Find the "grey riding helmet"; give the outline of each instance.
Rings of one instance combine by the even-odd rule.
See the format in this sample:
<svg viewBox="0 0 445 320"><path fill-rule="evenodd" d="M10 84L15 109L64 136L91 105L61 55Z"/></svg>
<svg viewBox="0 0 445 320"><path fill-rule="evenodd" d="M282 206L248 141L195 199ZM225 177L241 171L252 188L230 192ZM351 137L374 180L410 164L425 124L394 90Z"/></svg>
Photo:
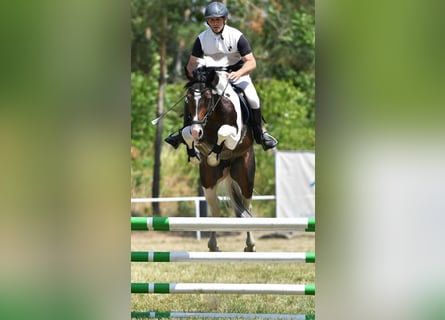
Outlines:
<svg viewBox="0 0 445 320"><path fill-rule="evenodd" d="M210 18L223 17L229 16L228 15L228 11L226 7L220 2L212 2L206 7L204 15L206 20Z"/></svg>

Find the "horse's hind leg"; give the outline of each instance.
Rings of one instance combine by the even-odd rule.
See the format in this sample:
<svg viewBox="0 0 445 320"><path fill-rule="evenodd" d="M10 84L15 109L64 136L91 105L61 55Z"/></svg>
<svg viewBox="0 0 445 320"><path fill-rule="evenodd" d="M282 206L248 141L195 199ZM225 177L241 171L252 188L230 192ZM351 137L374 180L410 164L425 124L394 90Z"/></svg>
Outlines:
<svg viewBox="0 0 445 320"><path fill-rule="evenodd" d="M256 250L254 237L252 232L247 232L246 245L246 246L244 249L245 252L255 252ZM250 214L251 208L250 199L245 199L244 202L245 208L248 208L248 211L244 211L242 216L240 217L246 218L250 218L252 217L251 212ZM248 215L245 214L248 213Z"/></svg>
<svg viewBox="0 0 445 320"><path fill-rule="evenodd" d="M204 188L204 192L206 200L207 200L208 208L209 212L211 216L219 217L220 216L220 212L216 193L216 187L212 188ZM221 251L220 250L217 244L216 236L216 232L211 232L208 244L209 251L214 252L216 252Z"/></svg>
<svg viewBox="0 0 445 320"><path fill-rule="evenodd" d="M237 202L241 202L241 206L236 206L235 211L237 217L242 218L250 218L252 217L251 210L252 209L251 202L251 198L247 199L242 196L243 195L239 193L232 189L232 197L237 197ZM246 245L244 249L245 252L255 252L256 250L255 245L255 241L252 232L247 232Z"/></svg>
<svg viewBox="0 0 445 320"><path fill-rule="evenodd" d="M237 161L232 164L231 173L232 179L236 181L236 184L232 183L232 197L235 201L236 204L235 211L237 217L246 218L252 218L251 209L251 201L253 190L255 167L253 148L252 146L251 149L244 157L243 161ZM256 252L254 236L251 232L247 232L246 245L244 249L245 252Z"/></svg>
<svg viewBox="0 0 445 320"><path fill-rule="evenodd" d="M221 251L218 246L217 243L216 236L216 232L211 232L211 235L208 242L208 247L210 252L219 252Z"/></svg>
<svg viewBox="0 0 445 320"><path fill-rule="evenodd" d="M246 245L246 247L244 249L245 252L254 252L256 251L255 242L253 235L251 232L247 232Z"/></svg>

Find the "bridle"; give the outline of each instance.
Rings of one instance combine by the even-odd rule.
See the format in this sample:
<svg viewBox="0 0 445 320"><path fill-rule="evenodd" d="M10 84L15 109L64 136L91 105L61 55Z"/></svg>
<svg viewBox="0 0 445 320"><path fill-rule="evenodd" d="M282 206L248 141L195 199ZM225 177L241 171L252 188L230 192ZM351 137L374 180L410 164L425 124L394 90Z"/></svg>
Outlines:
<svg viewBox="0 0 445 320"><path fill-rule="evenodd" d="M221 100L227 87L229 83L228 81L225 86L223 91L216 101L215 103L214 99L214 95L212 93L211 95L211 99L210 106L207 110L202 119L203 120L192 120L191 124L193 125L194 124L201 125L203 129L206 127L209 118L216 108ZM197 80L193 80L192 84L190 86L189 90L193 92L193 94L194 98L197 93L201 96L207 91L212 90L212 88L208 85L207 81ZM205 86L203 90L196 88L192 88L190 87L197 83L204 83ZM195 113L197 113L199 108L200 102L202 98L203 97L200 97L198 101L195 100Z"/></svg>

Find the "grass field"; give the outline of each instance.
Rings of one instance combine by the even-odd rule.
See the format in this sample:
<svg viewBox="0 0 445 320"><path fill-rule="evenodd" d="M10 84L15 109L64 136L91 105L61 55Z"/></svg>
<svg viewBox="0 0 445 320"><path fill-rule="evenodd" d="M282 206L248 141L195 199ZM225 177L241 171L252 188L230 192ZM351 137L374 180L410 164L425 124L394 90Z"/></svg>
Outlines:
<svg viewBox="0 0 445 320"><path fill-rule="evenodd" d="M173 263L152 263L132 262L131 282L184 282L197 283L201 282L240 283L271 283L294 284L315 284L315 264L295 263L214 263L210 262L202 263L183 262ZM166 311L199 312L264 313L315 314L315 296L284 295L230 294L131 294L132 311ZM194 232L142 232L132 231L131 251L207 251L207 234L202 231L202 240L197 240ZM257 251L284 251L294 252L315 251L315 233L299 233L290 239L282 238L261 238L271 234L267 232L255 232L256 244ZM218 237L219 248L224 251L243 251L246 233L221 233Z"/></svg>

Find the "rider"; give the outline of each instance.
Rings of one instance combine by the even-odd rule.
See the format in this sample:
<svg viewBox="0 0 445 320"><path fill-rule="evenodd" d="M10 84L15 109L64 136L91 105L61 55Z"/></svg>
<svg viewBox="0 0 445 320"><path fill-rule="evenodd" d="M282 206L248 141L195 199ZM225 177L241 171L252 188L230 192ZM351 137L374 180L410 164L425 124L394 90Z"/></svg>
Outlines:
<svg viewBox="0 0 445 320"><path fill-rule="evenodd" d="M277 140L262 128L262 117L259 98L255 88L249 75L256 67L256 61L246 37L238 30L225 24L228 18L228 10L221 2L212 2L205 8L205 19L210 28L205 31L200 33L194 44L186 69L190 77L201 59L212 61L212 66L227 67L228 71L228 78L230 82L243 90L252 112L252 124L255 141L263 146L264 151L274 147L278 144ZM180 143L184 142L181 131L176 136L170 135L164 140L176 149ZM184 127L191 124L191 120L185 110L184 117Z"/></svg>

